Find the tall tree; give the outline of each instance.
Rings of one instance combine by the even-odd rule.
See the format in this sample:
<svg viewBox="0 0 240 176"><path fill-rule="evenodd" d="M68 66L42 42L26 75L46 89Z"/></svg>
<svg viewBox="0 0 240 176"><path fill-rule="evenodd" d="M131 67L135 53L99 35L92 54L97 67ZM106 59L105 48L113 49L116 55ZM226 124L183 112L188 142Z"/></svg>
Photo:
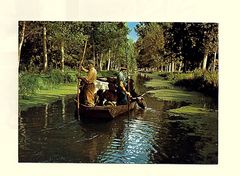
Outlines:
<svg viewBox="0 0 240 176"><path fill-rule="evenodd" d="M77 55L80 57L83 44L83 40L84 41L86 37L83 33L83 31L84 25L80 22L51 22L48 24L49 34L49 41L51 41L52 47L56 46L60 52L60 56L61 60L59 61L60 63L62 72L64 72L64 67L66 62L66 58L72 58L72 56ZM54 59L58 59L58 57Z"/></svg>
<svg viewBox="0 0 240 176"><path fill-rule="evenodd" d="M53 41L52 44L57 45L59 47L61 55L61 62L60 60L61 66L61 71L64 72L65 53L65 44L67 41L70 33L68 24L65 22L49 22L48 27L48 28L51 38L49 38Z"/></svg>
<svg viewBox="0 0 240 176"><path fill-rule="evenodd" d="M203 46L203 48L202 48L204 55L203 60L203 64L202 69L205 70L206 70L208 59L208 55L211 53L215 53L215 57L218 49L218 24L214 23L205 23L201 25L202 32L203 36L203 42L202 40Z"/></svg>
<svg viewBox="0 0 240 176"><path fill-rule="evenodd" d="M163 29L161 25L156 23L141 23L137 28L136 30L138 33L140 37L137 42L136 44L138 52L138 56L137 60L140 67L159 67L161 62L164 51L164 40Z"/></svg>
<svg viewBox="0 0 240 176"><path fill-rule="evenodd" d="M99 65L107 65L107 69L110 69L110 67L115 65L119 65L120 61L123 56L125 59L125 52L123 52L123 48L125 48L125 44L127 41L128 28L127 28L126 24L119 25L119 23L113 22L103 22L97 27L95 40L96 50L96 51L100 57L101 56L99 61Z"/></svg>
<svg viewBox="0 0 240 176"><path fill-rule="evenodd" d="M24 40L21 40L22 38L22 32L23 22L20 22L19 24L21 28L20 27L19 34L19 47L20 51L18 56L20 61L19 70L27 70L25 69L31 70L33 66L33 64L37 63L38 65L42 64L42 61L38 58L40 58L42 54L43 42L42 43L43 37L42 38L43 33L42 22L30 21L25 21ZM22 45L20 42L22 41Z"/></svg>
<svg viewBox="0 0 240 176"><path fill-rule="evenodd" d="M43 28L43 52L44 60L43 64L44 62L43 66L44 64L43 71L46 72L47 71L48 65L47 49L47 31L45 22L44 21Z"/></svg>
<svg viewBox="0 0 240 176"><path fill-rule="evenodd" d="M24 40L25 34L26 22L24 21L20 22L19 23L19 37L20 41L19 41L18 56L18 61L20 64L21 50ZM20 25L22 28L20 33Z"/></svg>

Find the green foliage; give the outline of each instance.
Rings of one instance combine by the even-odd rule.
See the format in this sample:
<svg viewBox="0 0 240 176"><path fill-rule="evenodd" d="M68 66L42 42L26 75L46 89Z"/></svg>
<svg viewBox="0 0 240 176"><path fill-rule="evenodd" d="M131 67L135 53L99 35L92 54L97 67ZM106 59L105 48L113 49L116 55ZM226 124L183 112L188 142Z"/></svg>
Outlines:
<svg viewBox="0 0 240 176"><path fill-rule="evenodd" d="M139 52L137 59L139 67L154 67L158 66L161 62L161 56L163 55L164 51L164 38L162 25L161 25L157 23L146 23L145 25L143 24L137 26L137 31L139 31L140 37L136 45L137 49Z"/></svg>
<svg viewBox="0 0 240 176"><path fill-rule="evenodd" d="M216 98L218 97L218 72L214 72L204 71L201 69L197 69L192 72L184 73L173 73L165 72L157 74L163 79L166 80L173 81L174 85L181 87L185 87L187 90L191 90L198 91Z"/></svg>
<svg viewBox="0 0 240 176"><path fill-rule="evenodd" d="M54 69L46 73L43 73L39 74L35 73L23 72L19 74L19 94L22 99L28 99L29 96L32 96L39 92L39 91L56 89L60 86L65 85L71 83L75 83L77 82L76 71L66 68L64 72L61 71L57 69ZM112 77L116 76L117 72L118 71L112 70L108 71L104 71L98 72L98 77ZM86 73L81 73L81 76L86 76Z"/></svg>
<svg viewBox="0 0 240 176"><path fill-rule="evenodd" d="M129 30L126 23L120 22L87 22L57 21L53 22L47 21L26 21L25 37L22 48L20 60L20 71L26 70L32 72L37 70L41 71L43 67L43 63L42 61L44 56L43 51L43 26L45 26L47 31L46 35L47 41L48 70L64 68L64 65L72 68L77 67L82 57L85 42L87 39L87 46L85 56L86 60L95 58L97 69L99 69L105 66L109 58L111 59L111 67L113 68L120 65L124 61L126 61L126 45L128 41L127 37ZM19 25L19 32L22 28L22 21ZM135 57L130 57L133 61L130 63L134 63ZM19 33L19 43L21 38Z"/></svg>
<svg viewBox="0 0 240 176"><path fill-rule="evenodd" d="M166 80L175 80L188 79L192 79L193 77L193 73L189 72L191 73L181 73L175 72L177 73L169 72L164 72L157 74L162 78Z"/></svg>
<svg viewBox="0 0 240 176"><path fill-rule="evenodd" d="M204 77L205 79L208 83L209 84L214 87L218 87L218 72L214 71L216 72L208 72L208 71L204 73Z"/></svg>
<svg viewBox="0 0 240 176"><path fill-rule="evenodd" d="M57 69L54 69L50 71L47 75L48 79L47 80L49 85L54 88L55 87L61 84L70 83L76 82L77 80L76 76L76 72L68 70L65 70L63 73L62 71Z"/></svg>
<svg viewBox="0 0 240 176"><path fill-rule="evenodd" d="M60 86L58 85L72 83L76 83L76 73L73 71L67 70L64 72L61 71L56 69L54 69L47 73L37 74L35 74L26 72L22 73L19 74L19 95L24 98L27 98L28 96L36 94L39 90L55 89L56 88Z"/></svg>
<svg viewBox="0 0 240 176"><path fill-rule="evenodd" d="M157 67L169 65L172 62L183 62L183 71L193 70L199 67L202 62L205 55L210 55L218 50L218 23L154 23L144 22L137 25L136 30L139 36L139 38L136 43L138 64L139 67Z"/></svg>
<svg viewBox="0 0 240 176"><path fill-rule="evenodd" d="M35 94L40 88L42 86L42 82L41 78L37 75L30 74L26 73L21 73L19 76L19 94L23 96L27 96L31 94Z"/></svg>
<svg viewBox="0 0 240 176"><path fill-rule="evenodd" d="M64 82L64 74L61 70L53 69L55 70L51 70L49 73L49 83L55 85L57 85Z"/></svg>
<svg viewBox="0 0 240 176"><path fill-rule="evenodd" d="M129 30L127 27L126 23L110 22L101 22L97 27L97 28L94 33L94 37L95 51L99 56L103 55L101 63L106 65L109 57L112 63L112 67L121 65L121 63L126 62L126 52L128 52L128 58L132 53L131 47L128 47L128 41L127 37Z"/></svg>
<svg viewBox="0 0 240 176"><path fill-rule="evenodd" d="M69 83L76 82L77 81L76 74L71 74L73 73L66 72L64 75L64 83Z"/></svg>
<svg viewBox="0 0 240 176"><path fill-rule="evenodd" d="M179 78L175 80L175 85L178 86L185 87L189 90L194 90L199 91L205 93L205 94L213 97L218 98L218 76L217 72L211 72L205 71L205 72L201 70L197 70L192 73L188 73L193 75L187 79L185 78Z"/></svg>
<svg viewBox="0 0 240 176"><path fill-rule="evenodd" d="M72 84L62 85L56 89L39 90L36 94L33 94L28 96L22 97L24 96L20 96L19 101L19 107L21 111L24 110L29 109L27 108L32 107L42 105L53 102L62 97L68 96L71 95L75 96L76 92L76 83Z"/></svg>

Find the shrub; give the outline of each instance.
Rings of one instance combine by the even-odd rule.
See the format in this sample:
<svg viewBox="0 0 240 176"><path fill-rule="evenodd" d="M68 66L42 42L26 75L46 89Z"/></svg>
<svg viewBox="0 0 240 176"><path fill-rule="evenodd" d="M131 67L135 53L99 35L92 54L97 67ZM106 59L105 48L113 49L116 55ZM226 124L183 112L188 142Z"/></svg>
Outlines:
<svg viewBox="0 0 240 176"><path fill-rule="evenodd" d="M23 72L19 74L19 94L21 97L26 99L29 95L31 95L36 94L38 90L43 89L50 89L58 87L61 84L65 83L69 83L76 82L76 75L74 71L67 71L63 72L60 70L54 69L45 74L39 74L33 73Z"/></svg>
<svg viewBox="0 0 240 176"><path fill-rule="evenodd" d="M65 72L64 75L64 83L70 83L78 81L77 80L76 74L73 72Z"/></svg>
<svg viewBox="0 0 240 176"><path fill-rule="evenodd" d="M50 71L49 74L49 80L50 82L48 83L55 85L56 85L60 84L64 82L64 73L60 70L54 69Z"/></svg>
<svg viewBox="0 0 240 176"><path fill-rule="evenodd" d="M216 72L211 72L199 70L195 70L195 71L188 75L186 75L182 74L182 76L178 78L174 84L174 85L187 88L189 90L194 90L199 91L207 95L217 98L218 96L218 73Z"/></svg>
<svg viewBox="0 0 240 176"><path fill-rule="evenodd" d="M207 82L215 87L218 87L218 73L216 72L205 72L204 75L204 77Z"/></svg>
<svg viewBox="0 0 240 176"><path fill-rule="evenodd" d="M43 81L39 75L26 73L21 73L19 76L19 94L23 96L27 96L33 94L35 94L42 86L43 85L44 85Z"/></svg>
<svg viewBox="0 0 240 176"><path fill-rule="evenodd" d="M176 81L184 79L192 79L193 77L193 73L189 72L191 73L183 73L173 72L175 73L171 72L164 72L166 73L162 73L158 74L159 76L166 80L174 80Z"/></svg>
<svg viewBox="0 0 240 176"><path fill-rule="evenodd" d="M164 79L167 79L169 74L171 73L168 72L164 72L160 73L157 75Z"/></svg>
<svg viewBox="0 0 240 176"><path fill-rule="evenodd" d="M194 74L190 72L191 73L176 73L175 76L175 80L189 79L191 79L195 76L192 75Z"/></svg>

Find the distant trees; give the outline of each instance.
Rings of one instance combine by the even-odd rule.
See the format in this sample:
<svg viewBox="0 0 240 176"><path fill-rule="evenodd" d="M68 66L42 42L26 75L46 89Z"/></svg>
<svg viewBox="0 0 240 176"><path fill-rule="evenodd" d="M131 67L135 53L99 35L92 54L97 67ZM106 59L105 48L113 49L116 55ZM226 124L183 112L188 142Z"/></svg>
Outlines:
<svg viewBox="0 0 240 176"><path fill-rule="evenodd" d="M65 67L77 68L84 48L84 44L87 39L86 60L91 59L95 60L96 68L99 70L105 69L109 70L118 68L123 63L127 64L131 70L136 69L136 63L139 68L154 68L159 70L172 72L177 71L182 71L193 70L197 68L204 70L216 70L218 61L218 24L214 23L151 23L149 22L139 23L135 29L139 37L135 44L127 38L129 31L127 23L119 22L73 22L69 21L65 22L31 21L19 21L19 45L18 50L19 70L46 72L47 70L55 68L64 71Z"/></svg>
<svg viewBox="0 0 240 176"><path fill-rule="evenodd" d="M61 22L33 21L21 21L19 24L19 70L44 72L52 68L64 70L65 65L72 68L77 68L83 51L85 41L88 40L86 54L86 59L94 59L97 67L99 70L116 68L126 59L125 54L126 44L128 41L127 37L129 30L126 23L112 22ZM134 52L133 48L128 51ZM133 55L130 52L129 55Z"/></svg>
<svg viewBox="0 0 240 176"><path fill-rule="evenodd" d="M80 50L79 46L83 47L82 46L84 42L88 37L86 37L88 36L83 34L83 27L84 27L82 23L78 22L72 23L74 22L48 22L49 37L49 41L51 41L51 43L55 51L57 50L60 56L60 61L58 58L58 61L60 64L60 68L62 72L64 72L65 58L66 56L70 62L71 58L70 60L71 56L69 55L75 53L77 56L77 53L81 51ZM53 59L57 59L57 58L51 58ZM72 50L76 50L75 52Z"/></svg>
<svg viewBox="0 0 240 176"><path fill-rule="evenodd" d="M149 23L143 24L145 23L140 23L140 24L137 28L137 32L139 33L140 37L140 38L137 42L137 48L139 52L139 61L141 61L141 66L146 67L159 67L162 61L162 57L164 52L164 38L162 26L157 24L158 23Z"/></svg>
<svg viewBox="0 0 240 176"><path fill-rule="evenodd" d="M136 28L139 38L136 44L136 47L138 52L137 59L139 67L156 67L163 71L171 71L169 72L179 71L184 70L182 71L193 70L199 68L206 70L208 65L210 70L215 70L216 66L217 55L218 47L218 24L214 23L140 23ZM214 55L209 61L208 57L213 55Z"/></svg>
<svg viewBox="0 0 240 176"><path fill-rule="evenodd" d="M44 42L44 28L43 22L25 21L26 22L23 21L19 22L19 50L18 54L19 60L19 70L27 70L32 71L33 69L38 70L41 66L41 70L43 70L44 56L43 46ZM22 33L24 30L24 37L23 37ZM47 32L47 28L46 30L45 32ZM47 41L47 37L46 35L46 39ZM46 42L46 46L47 48L47 44Z"/></svg>
<svg viewBox="0 0 240 176"><path fill-rule="evenodd" d="M105 69L109 70L110 68L114 68L120 65L124 60L126 63L125 56L125 50L126 44L128 41L127 37L128 31L127 25L123 23L124 24L118 23L113 23L107 22L105 23L100 23L100 24L97 31L96 32L96 50L99 60L99 69L102 70L102 68L105 64Z"/></svg>

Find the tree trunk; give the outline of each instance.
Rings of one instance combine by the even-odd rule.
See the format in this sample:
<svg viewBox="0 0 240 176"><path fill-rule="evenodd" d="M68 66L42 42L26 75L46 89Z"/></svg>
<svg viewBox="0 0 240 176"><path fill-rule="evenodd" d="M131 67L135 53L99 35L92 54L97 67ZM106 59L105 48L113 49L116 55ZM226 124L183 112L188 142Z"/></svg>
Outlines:
<svg viewBox="0 0 240 176"><path fill-rule="evenodd" d="M173 64L170 63L168 68L168 72L171 72L171 68L172 66L171 65Z"/></svg>
<svg viewBox="0 0 240 176"><path fill-rule="evenodd" d="M112 62L111 60L110 68L114 68L115 66L115 57L116 57L115 53L111 54L113 55Z"/></svg>
<svg viewBox="0 0 240 176"><path fill-rule="evenodd" d="M175 64L173 60L171 64L172 64L171 67L172 65L171 71L174 72L175 72Z"/></svg>
<svg viewBox="0 0 240 176"><path fill-rule="evenodd" d="M47 46L46 31L46 27L44 24L43 31L43 47L44 61L44 66L43 71L46 72L47 70L48 65L47 50Z"/></svg>
<svg viewBox="0 0 240 176"><path fill-rule="evenodd" d="M103 53L101 53L99 63L99 68L101 72L102 70L102 65Z"/></svg>
<svg viewBox="0 0 240 176"><path fill-rule="evenodd" d="M182 61L180 61L179 65L178 72L181 72L182 66Z"/></svg>
<svg viewBox="0 0 240 176"><path fill-rule="evenodd" d="M168 66L167 64L165 67L165 71L168 72L169 71Z"/></svg>
<svg viewBox="0 0 240 176"><path fill-rule="evenodd" d="M109 71L110 70L110 66L111 60L110 61L111 56L110 58L111 50L109 50L108 61L107 70Z"/></svg>
<svg viewBox="0 0 240 176"><path fill-rule="evenodd" d="M207 51L204 55L203 62L202 70L205 71L206 69L208 56L208 52Z"/></svg>
<svg viewBox="0 0 240 176"><path fill-rule="evenodd" d="M213 67L212 71L215 71L216 67L217 58L216 60L217 51L216 53L215 51L214 56Z"/></svg>
<svg viewBox="0 0 240 176"><path fill-rule="evenodd" d="M23 44L25 33L25 29L26 23L27 22L23 21L23 25L21 35L19 46L18 51L18 61L20 65L21 50Z"/></svg>
<svg viewBox="0 0 240 176"><path fill-rule="evenodd" d="M64 41L61 41L61 71L64 72Z"/></svg>

